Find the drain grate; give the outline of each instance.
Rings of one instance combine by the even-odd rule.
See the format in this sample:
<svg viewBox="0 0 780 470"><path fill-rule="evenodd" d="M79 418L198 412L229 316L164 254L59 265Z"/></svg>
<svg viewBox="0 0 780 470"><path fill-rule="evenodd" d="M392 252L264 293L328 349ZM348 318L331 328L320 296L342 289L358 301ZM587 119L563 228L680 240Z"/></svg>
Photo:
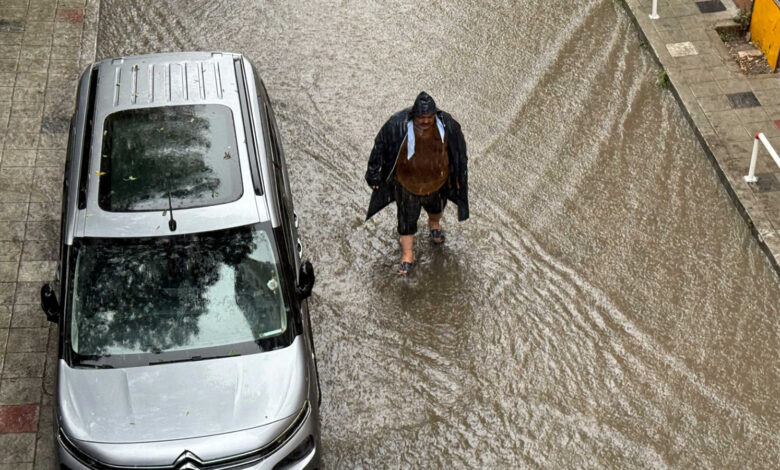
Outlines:
<svg viewBox="0 0 780 470"><path fill-rule="evenodd" d="M722 2L719 0L711 0L709 1L702 1L694 3L699 9L701 13L712 13L716 12L725 11L726 9Z"/></svg>

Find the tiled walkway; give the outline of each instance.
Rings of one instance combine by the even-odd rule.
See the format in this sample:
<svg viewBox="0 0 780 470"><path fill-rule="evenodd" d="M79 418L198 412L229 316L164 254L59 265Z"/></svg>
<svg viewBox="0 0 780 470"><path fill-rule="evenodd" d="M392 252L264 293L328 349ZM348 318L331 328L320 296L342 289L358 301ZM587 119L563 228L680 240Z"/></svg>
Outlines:
<svg viewBox="0 0 780 470"><path fill-rule="evenodd" d="M763 132L775 149L780 150L780 78L776 73L749 77L743 74L732 59L714 27L731 23L739 10L731 0L658 0L658 19L649 18L652 8L652 0L626 0L626 4L636 20L650 47L668 74L673 89L719 171L724 183L738 206L747 217L751 226L776 269L780 269L780 170L763 147L760 148L757 170L758 183L748 184L743 178L748 172L752 147L757 132Z"/></svg>
<svg viewBox="0 0 780 470"><path fill-rule="evenodd" d="M46 321L39 305L39 289L44 282L53 279L57 257L63 168L70 116L72 112L78 75L94 58L99 0L0 0L0 411L0 470L53 469L52 397L56 364L57 328Z"/></svg>

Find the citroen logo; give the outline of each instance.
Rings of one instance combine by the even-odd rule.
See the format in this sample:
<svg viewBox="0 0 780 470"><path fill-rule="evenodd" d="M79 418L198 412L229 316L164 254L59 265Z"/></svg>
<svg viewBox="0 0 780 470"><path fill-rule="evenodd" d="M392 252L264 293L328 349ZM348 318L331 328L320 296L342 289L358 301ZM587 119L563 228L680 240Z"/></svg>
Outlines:
<svg viewBox="0 0 780 470"><path fill-rule="evenodd" d="M203 463L195 454L189 451L185 451L178 457L174 463L176 470L201 470Z"/></svg>

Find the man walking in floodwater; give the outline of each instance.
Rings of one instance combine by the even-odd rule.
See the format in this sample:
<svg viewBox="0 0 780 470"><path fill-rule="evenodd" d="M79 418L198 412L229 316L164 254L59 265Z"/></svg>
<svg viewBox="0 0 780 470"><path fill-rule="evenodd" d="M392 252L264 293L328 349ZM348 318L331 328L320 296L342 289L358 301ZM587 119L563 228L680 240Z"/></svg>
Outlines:
<svg viewBox="0 0 780 470"><path fill-rule="evenodd" d="M422 207L427 213L431 241L436 245L443 243L445 238L441 225L441 218L448 199L458 205L458 221L468 220L467 154L465 140L458 122L449 114L437 109L434 99L422 91L417 97L413 106L394 114L381 128L375 139L365 178L367 183L373 190L367 214L367 220L395 199L397 208L398 232L400 237L401 253L400 274L409 274L413 261L413 241Z"/></svg>

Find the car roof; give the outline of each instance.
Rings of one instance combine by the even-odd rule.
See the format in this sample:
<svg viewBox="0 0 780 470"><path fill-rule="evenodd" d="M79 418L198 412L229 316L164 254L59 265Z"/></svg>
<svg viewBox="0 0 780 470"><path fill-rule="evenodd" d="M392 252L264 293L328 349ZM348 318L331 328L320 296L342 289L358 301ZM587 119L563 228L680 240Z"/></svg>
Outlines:
<svg viewBox="0 0 780 470"><path fill-rule="evenodd" d="M108 59L95 63L91 69L97 73L97 84L94 90L94 109L92 129L90 146L86 209L78 211L74 235L89 237L139 237L194 233L251 224L269 220L268 207L263 197L255 194L251 173L239 92L239 84L236 61L244 60L242 55L212 52L188 52L184 53L154 54ZM106 132L104 128L107 116L120 111L153 107L219 104L229 108L233 117L243 192L237 200L223 204L175 210L176 230L171 232L168 222L171 215L163 211L110 212L102 209L98 203L103 138ZM262 136L255 133L261 143Z"/></svg>

